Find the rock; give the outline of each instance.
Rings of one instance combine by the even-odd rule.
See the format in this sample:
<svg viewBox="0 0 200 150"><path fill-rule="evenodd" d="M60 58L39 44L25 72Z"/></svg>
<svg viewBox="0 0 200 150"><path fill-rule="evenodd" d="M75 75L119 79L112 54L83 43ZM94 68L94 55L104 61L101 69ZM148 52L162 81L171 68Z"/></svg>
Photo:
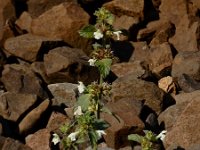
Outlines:
<svg viewBox="0 0 200 150"><path fill-rule="evenodd" d="M76 84L68 83L55 83L57 84L52 84L48 85L48 89L49 89L53 97L54 97L52 101L52 106L58 106L65 105L67 107L73 107L76 102L77 89L77 85Z"/></svg>
<svg viewBox="0 0 200 150"><path fill-rule="evenodd" d="M7 60L5 55L2 49L0 47L0 71L2 71L4 65L6 64Z"/></svg>
<svg viewBox="0 0 200 150"><path fill-rule="evenodd" d="M160 8L159 6L160 13L159 15L161 19L168 20L174 24L175 24L175 26L179 24L183 18L184 15L187 14L187 2L184 0L176 0L178 1L170 0L162 0L161 3Z"/></svg>
<svg viewBox="0 0 200 150"><path fill-rule="evenodd" d="M155 85L154 83L146 81L140 79L136 79L135 77L130 74L125 76L124 76L117 79L113 82L112 87L112 91L111 89L112 95L112 101L116 101L122 98L139 100L144 102L144 105L148 106L150 108L158 114L161 112L162 108L163 100L164 96L164 92Z"/></svg>
<svg viewBox="0 0 200 150"><path fill-rule="evenodd" d="M88 40L81 37L78 32L82 27L88 24L89 24L89 15L78 5L79 4L66 2L59 5L53 7L49 10L40 15L38 18L33 19L31 27L31 30L33 34L47 37L52 38L58 38L64 40L65 42L73 47L83 48L84 49L88 46L87 44Z"/></svg>
<svg viewBox="0 0 200 150"><path fill-rule="evenodd" d="M166 75L165 71L166 73L171 68L173 60L173 56L172 51L170 45L166 42L162 44L150 49L151 51L150 55L149 56L149 62L150 66L149 67L151 71L152 69L152 72L158 76L159 76L163 77L162 76Z"/></svg>
<svg viewBox="0 0 200 150"><path fill-rule="evenodd" d="M28 11L31 15L32 16L35 18L42 14L43 13L47 11L53 7L62 3L67 2L72 2L77 3L76 1L78 0L55 0L57 1L51 0L28 0L27 3Z"/></svg>
<svg viewBox="0 0 200 150"><path fill-rule="evenodd" d="M138 78L142 76L143 74L144 76L145 71L143 67L141 66L141 62L139 61L134 61L136 62L119 63L115 64L111 66L111 71L117 75L117 77L122 77L126 75L131 74L133 75L133 73L135 77Z"/></svg>
<svg viewBox="0 0 200 150"><path fill-rule="evenodd" d="M145 121L145 125L147 129L153 131L154 133L159 131L159 124L157 118L157 117L154 113L150 113L147 117Z"/></svg>
<svg viewBox="0 0 200 150"><path fill-rule="evenodd" d="M17 140L12 139L8 137L8 138L1 136L0 137L0 149L3 150L32 150L31 148L26 145L23 144Z"/></svg>
<svg viewBox="0 0 200 150"><path fill-rule="evenodd" d="M32 71L29 66L26 66L18 64L9 64L4 66L4 71L3 69L1 80L4 85L6 90L10 92L17 93L31 94L35 94L41 98L47 98L48 96L46 92L43 88L42 86L42 82Z"/></svg>
<svg viewBox="0 0 200 150"><path fill-rule="evenodd" d="M200 127L200 104L200 100L199 96L197 97L192 99L192 100L186 107L182 113L177 119L177 120L170 132L168 132L164 140L164 144L165 148L173 144L176 144L186 149L190 147L191 145L195 144L200 143L200 133L199 135Z"/></svg>
<svg viewBox="0 0 200 150"><path fill-rule="evenodd" d="M178 52L183 51L196 51L200 50L199 44L200 30L199 31L200 25L200 21L193 22L193 23L189 20L189 16L188 15L184 15L186 16L181 17L180 23L177 25L175 35L171 38L169 40L170 43L175 47Z"/></svg>
<svg viewBox="0 0 200 150"><path fill-rule="evenodd" d="M31 32L31 28L32 18L30 14L28 12L24 11L16 21L15 23L20 29L21 30L25 32L25 31L29 33Z"/></svg>
<svg viewBox="0 0 200 150"><path fill-rule="evenodd" d="M143 123L138 116L141 110L140 108L139 111L137 107L138 103L139 105L142 103L139 103L133 100L129 99L122 99L115 102L111 102L107 104L106 105L107 108L116 115L118 119L115 117L109 114L105 113L102 114L102 118L107 121L110 125L111 126L107 129L106 130L106 134L104 137L105 140L108 146L112 148L117 149L122 146L124 146L128 143L127 138L128 135L132 133L138 133L142 131L144 127L144 125Z"/></svg>
<svg viewBox="0 0 200 150"><path fill-rule="evenodd" d="M168 21L164 20L159 20L157 21L153 21L147 24L147 27L143 29L139 30L137 37L138 41L139 40L145 41L144 40L148 42L149 40L151 47L156 46L163 43L168 41L168 38L172 36L174 33L173 25Z"/></svg>
<svg viewBox="0 0 200 150"><path fill-rule="evenodd" d="M159 123L160 124L164 125L166 130L169 131L171 130L173 126L176 122L177 118L181 115L183 111L190 102L194 99L198 98L200 95L200 90L195 91L190 93L181 93L177 95L174 96L175 102L176 100L176 105L173 105L169 107L159 115L158 119Z"/></svg>
<svg viewBox="0 0 200 150"><path fill-rule="evenodd" d="M134 50L132 56L130 57L129 62L135 61L139 61L138 60L142 62L147 62L148 60L148 58L150 53L150 49L146 42L131 42L132 46L133 44Z"/></svg>
<svg viewBox="0 0 200 150"><path fill-rule="evenodd" d="M47 76L48 76L53 83L64 82L77 83L77 81L87 81L87 83L91 81L91 82L96 80L98 76L97 71L95 71L95 68L93 68L87 65L88 63L84 58L88 59L87 58L87 57L83 52L81 49L65 47L57 47L59 48L52 49L49 53L44 56L44 63Z"/></svg>
<svg viewBox="0 0 200 150"><path fill-rule="evenodd" d="M46 111L49 105L50 101L47 99L44 101L38 106L26 115L23 119L19 124L19 133L25 135L27 135L32 129L33 131L34 124L35 126L37 122L38 123L41 118L42 114Z"/></svg>
<svg viewBox="0 0 200 150"><path fill-rule="evenodd" d="M0 41L2 40L5 29L6 23L8 23L8 20L11 19L11 18L16 16L15 11L14 5L13 4L11 0L4 0L0 2Z"/></svg>
<svg viewBox="0 0 200 150"><path fill-rule="evenodd" d="M26 141L26 145L27 145L34 150L51 150L50 145L51 145L50 141L51 142L50 140L51 136L50 131L47 129L41 129L39 130L33 134L28 135L25 139Z"/></svg>
<svg viewBox="0 0 200 150"><path fill-rule="evenodd" d="M103 5L105 8L109 10L114 14L118 16L124 15L131 16L140 20L143 19L144 15L143 17L144 1L142 0L113 0L115 1L108 2Z"/></svg>
<svg viewBox="0 0 200 150"><path fill-rule="evenodd" d="M187 75L193 79L198 81L199 79L200 81L200 71L199 73L200 67L200 53L199 51L197 52L179 52L175 57L172 66L172 72L171 70L172 77L176 78L182 76L180 75L185 74Z"/></svg>
<svg viewBox="0 0 200 150"><path fill-rule="evenodd" d="M172 93L176 94L176 84L174 80L171 76L167 76L162 78L158 81L158 87L160 88L167 93L173 92Z"/></svg>
<svg viewBox="0 0 200 150"><path fill-rule="evenodd" d="M52 132L52 131L57 133L61 131L60 130L61 125L65 124L63 123L68 123L70 122L69 118L65 115L61 113L57 112L52 112L47 124L46 128L50 131Z"/></svg>
<svg viewBox="0 0 200 150"><path fill-rule="evenodd" d="M54 45L59 41L61 40L57 39L52 39L40 36L38 36L30 34L25 34L19 36L10 38L6 40L4 46L5 50L9 52L9 53L13 55L21 58L28 61L32 62L38 59L38 57L42 57L43 56L39 56L39 51L45 47L46 49L47 50L50 45ZM45 46L46 44L46 48Z"/></svg>
<svg viewBox="0 0 200 150"><path fill-rule="evenodd" d="M199 90L200 88L200 82L197 82L197 81L193 79L189 76L185 74L183 74L177 79L178 81L178 86L185 92L192 92L196 90Z"/></svg>
<svg viewBox="0 0 200 150"><path fill-rule="evenodd" d="M19 94L7 92L0 96L0 115L4 118L11 121L16 122L18 121L18 119L23 117L24 113L26 113L33 105L37 101L37 97L36 95L26 94Z"/></svg>

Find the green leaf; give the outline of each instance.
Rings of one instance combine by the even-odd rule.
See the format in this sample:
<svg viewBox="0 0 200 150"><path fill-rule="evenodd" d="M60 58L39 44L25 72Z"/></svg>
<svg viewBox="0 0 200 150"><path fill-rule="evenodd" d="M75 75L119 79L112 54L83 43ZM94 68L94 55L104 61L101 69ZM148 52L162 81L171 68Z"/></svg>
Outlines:
<svg viewBox="0 0 200 150"><path fill-rule="evenodd" d="M88 134L90 141L91 144L94 149L97 147L98 136L95 130L90 130L92 131L88 131Z"/></svg>
<svg viewBox="0 0 200 150"><path fill-rule="evenodd" d="M103 78L104 78L109 74L112 62L112 59L106 58L107 59L102 59L95 62L95 65L98 67L99 71Z"/></svg>
<svg viewBox="0 0 200 150"><path fill-rule="evenodd" d="M105 121L101 119L97 119L97 121L96 119L93 125L96 130L103 130L107 129L110 125Z"/></svg>
<svg viewBox="0 0 200 150"><path fill-rule="evenodd" d="M81 106L81 108L83 112L87 111L88 107L89 107L91 94L85 94L81 95L78 99L76 104L77 106Z"/></svg>
<svg viewBox="0 0 200 150"><path fill-rule="evenodd" d="M95 36L93 35L96 30L95 26L91 25L88 25L84 27L80 30L79 31L80 36L87 38L92 38Z"/></svg>
<svg viewBox="0 0 200 150"><path fill-rule="evenodd" d="M142 142L143 137L137 134L132 134L128 135L128 140L130 140L140 143Z"/></svg>

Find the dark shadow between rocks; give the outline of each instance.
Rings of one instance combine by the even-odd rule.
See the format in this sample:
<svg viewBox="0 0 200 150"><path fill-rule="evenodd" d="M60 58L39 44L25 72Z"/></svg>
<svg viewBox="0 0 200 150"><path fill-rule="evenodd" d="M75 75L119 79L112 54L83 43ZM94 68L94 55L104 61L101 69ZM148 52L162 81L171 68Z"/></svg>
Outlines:
<svg viewBox="0 0 200 150"><path fill-rule="evenodd" d="M114 55L119 58L120 62L128 62L134 50L134 48L130 42L128 41L115 41L112 45L112 47L111 47L114 52Z"/></svg>

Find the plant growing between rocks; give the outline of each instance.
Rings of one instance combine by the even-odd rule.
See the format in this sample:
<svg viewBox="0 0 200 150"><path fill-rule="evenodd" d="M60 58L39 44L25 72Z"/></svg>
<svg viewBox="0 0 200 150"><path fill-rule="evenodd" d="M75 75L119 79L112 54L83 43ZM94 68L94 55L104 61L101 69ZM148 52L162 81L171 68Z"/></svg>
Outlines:
<svg viewBox="0 0 200 150"><path fill-rule="evenodd" d="M98 43L93 44L93 51L90 56L91 57L88 61L90 65L98 68L100 75L99 81L95 81L90 84L86 86L80 81L79 83L78 90L80 94L74 107L74 115L72 120L70 123L62 125L60 128L61 133L59 135L54 132L52 141L55 145L59 143L63 149L77 149L81 148L81 144L90 143L91 147L95 150L97 149L98 142L102 137L102 135L106 135L104 130L109 127L109 124L104 120L100 118L100 113L105 112L110 114L114 116L114 114L105 107L103 101L102 102L103 97L110 95L111 85L103 80L109 75L110 69L113 62L116 58L113 54L111 48L111 43L110 41L113 36L116 36L118 41L122 32L114 30L112 25L114 21L114 16L109 11L104 8L100 8L97 12L96 10L94 14L97 20L95 25L88 25L83 28L79 32L79 34L84 37L87 38L95 39Z"/></svg>

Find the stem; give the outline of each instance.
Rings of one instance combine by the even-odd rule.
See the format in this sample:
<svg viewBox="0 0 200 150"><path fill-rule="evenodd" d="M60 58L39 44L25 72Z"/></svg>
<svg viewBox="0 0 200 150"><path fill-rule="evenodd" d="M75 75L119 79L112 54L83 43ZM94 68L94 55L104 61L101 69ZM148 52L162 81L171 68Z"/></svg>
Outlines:
<svg viewBox="0 0 200 150"><path fill-rule="evenodd" d="M103 82L103 76L104 75L100 74L100 84L99 82L100 86Z"/></svg>

